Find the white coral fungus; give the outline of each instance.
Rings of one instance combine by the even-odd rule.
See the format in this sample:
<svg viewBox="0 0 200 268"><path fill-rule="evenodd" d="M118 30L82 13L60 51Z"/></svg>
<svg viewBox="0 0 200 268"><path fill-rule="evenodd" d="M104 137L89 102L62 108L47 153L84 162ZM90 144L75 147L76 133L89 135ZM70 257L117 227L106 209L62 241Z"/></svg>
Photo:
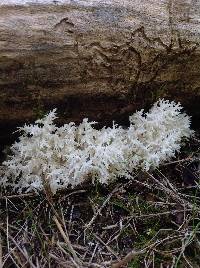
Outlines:
<svg viewBox="0 0 200 268"><path fill-rule="evenodd" d="M166 100L158 100L153 106L147 114L142 111L137 112L130 117L130 125L126 130L114 124L112 128L104 128L100 130L96 130L93 126L96 122L89 122L86 118L78 127L73 123L66 124L61 127L57 127L54 123L56 116L56 108L42 119L36 121L34 125L26 125L20 129L23 133L18 142L11 146L12 154L8 160L3 162L1 169L3 174L0 180L0 185L7 187L10 186L15 190L22 191L42 190L44 181L46 181L54 194L59 189L70 186L74 187L90 177L93 181L97 180L101 183L108 183L118 177L125 177L137 169L149 170L151 168L155 168L179 152L182 140L190 137L193 133L190 129L190 117L181 112L182 108L180 104Z"/></svg>

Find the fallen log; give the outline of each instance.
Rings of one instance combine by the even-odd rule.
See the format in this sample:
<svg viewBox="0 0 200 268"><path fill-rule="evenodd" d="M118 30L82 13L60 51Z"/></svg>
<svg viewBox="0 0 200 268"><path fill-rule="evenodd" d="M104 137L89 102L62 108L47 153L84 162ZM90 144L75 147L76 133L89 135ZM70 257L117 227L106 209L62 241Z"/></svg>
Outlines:
<svg viewBox="0 0 200 268"><path fill-rule="evenodd" d="M50 109L57 107L64 121L73 121L78 122L84 117L99 121L103 124L109 124L113 119L123 122L127 115L136 110L147 106L160 97L179 100L194 117L200 118L199 104L200 98L200 0L134 0L57 0L0 0L0 128L2 135L10 129L25 122L30 122Z"/></svg>

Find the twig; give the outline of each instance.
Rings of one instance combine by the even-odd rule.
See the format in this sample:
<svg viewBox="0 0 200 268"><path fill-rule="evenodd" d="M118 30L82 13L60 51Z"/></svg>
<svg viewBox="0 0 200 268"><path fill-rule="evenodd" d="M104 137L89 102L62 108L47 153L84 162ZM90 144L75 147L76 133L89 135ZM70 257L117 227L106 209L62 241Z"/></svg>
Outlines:
<svg viewBox="0 0 200 268"><path fill-rule="evenodd" d="M173 161L166 163L162 164L162 166L166 166L178 163L186 162L191 160L195 160L191 157L187 157L187 158L179 160Z"/></svg>
<svg viewBox="0 0 200 268"><path fill-rule="evenodd" d="M138 218L136 219L147 217L156 217L164 215L174 214L178 213L187 212L194 211L191 209L186 209L182 210L173 210L164 212L152 213L148 214L134 215L130 217L133 218Z"/></svg>
<svg viewBox="0 0 200 268"><path fill-rule="evenodd" d="M131 261L137 256L143 254L148 250L146 249L142 249L144 250L137 251L133 250L127 254L124 258L117 263L114 264L110 267L115 268L119 268L124 266Z"/></svg>
<svg viewBox="0 0 200 268"><path fill-rule="evenodd" d="M187 207L192 209L193 207L193 205L187 202L187 204L179 195L179 193L175 192L176 191L170 189L167 187L161 182L148 172L145 173L156 183L156 184L160 186L160 189L164 191L166 195L170 196L172 199L182 205L185 204L187 205Z"/></svg>
<svg viewBox="0 0 200 268"><path fill-rule="evenodd" d="M9 255L9 258L13 261L13 263L16 266L16 268L20 268L23 267L23 265L20 261L20 264L21 266L19 266L15 260L16 259L16 255L15 255L14 251L11 252L11 254ZM12 256L12 255L14 255ZM14 256L14 258L13 257ZM15 258L15 259L14 259ZM19 260L18 260L19 261Z"/></svg>
<svg viewBox="0 0 200 268"><path fill-rule="evenodd" d="M74 195L82 193L85 193L87 191L83 189L79 189L81 190L74 191L68 194L63 196L60 200L61 201L64 199L66 199L71 196Z"/></svg>
<svg viewBox="0 0 200 268"><path fill-rule="evenodd" d="M9 235L9 236L15 245L21 253L25 259L30 265L30 267L35 268L37 268L30 259L24 251L20 248L18 244L13 237Z"/></svg>
<svg viewBox="0 0 200 268"><path fill-rule="evenodd" d="M34 193L29 193L25 194L19 194L7 196L0 196L0 200L6 199L4 200L9 199L14 199L18 198L33 197L38 196L38 194Z"/></svg>
<svg viewBox="0 0 200 268"><path fill-rule="evenodd" d="M84 231L86 231L93 223L99 214L100 214L102 210L109 201L113 195L115 193L120 189L118 188L122 185L117 185L119 186L115 187L113 191L111 192L103 203L102 205L95 214L90 221L86 226Z"/></svg>
<svg viewBox="0 0 200 268"><path fill-rule="evenodd" d="M8 199L6 199L6 231L7 245L8 253L10 249L9 236L9 223L8 208Z"/></svg>
<svg viewBox="0 0 200 268"><path fill-rule="evenodd" d="M59 265L60 266L66 268L74 268L74 264L73 266L72 264L67 262L65 263L64 263L59 259L61 258L59 258L52 253L49 253L49 256L55 260Z"/></svg>
<svg viewBox="0 0 200 268"><path fill-rule="evenodd" d="M165 239L159 240L157 241L149 245L148 245L141 250L137 251L133 250L126 255L123 259L118 262L113 264L111 267L114 268L119 268L124 266L135 258L136 256L141 255L145 253L149 250L153 249L153 248L158 246L163 243L165 243L170 240L182 238L184 236L182 235L178 235L176 236L170 236L163 238Z"/></svg>
<svg viewBox="0 0 200 268"><path fill-rule="evenodd" d="M98 247L99 243L97 242L94 249L91 257L89 263L91 264L93 260L95 254Z"/></svg>
<svg viewBox="0 0 200 268"><path fill-rule="evenodd" d="M3 267L3 262L2 258L3 254L2 249L2 243L1 232L0 235L0 267Z"/></svg>
<svg viewBox="0 0 200 268"><path fill-rule="evenodd" d="M68 234L65 232L64 231L61 225L56 217L57 216L53 216L53 219L56 224L57 227L64 240L67 245L68 248L72 255L74 259L77 264L78 268L81 264L81 262L72 246L70 241L69 238Z"/></svg>
<svg viewBox="0 0 200 268"><path fill-rule="evenodd" d="M100 237L95 234L93 234L96 239L107 248L107 250L119 260L119 258L117 254L118 253L116 253L110 248L111 247L107 245Z"/></svg>

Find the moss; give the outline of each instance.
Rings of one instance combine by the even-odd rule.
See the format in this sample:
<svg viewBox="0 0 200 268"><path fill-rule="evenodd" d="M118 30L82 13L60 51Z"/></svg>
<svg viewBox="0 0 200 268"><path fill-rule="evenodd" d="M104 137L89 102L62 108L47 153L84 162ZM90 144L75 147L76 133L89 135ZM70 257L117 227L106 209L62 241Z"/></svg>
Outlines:
<svg viewBox="0 0 200 268"><path fill-rule="evenodd" d="M39 119L43 118L46 113L45 109L44 109L43 105L37 105L39 106L35 106L33 109L33 114L34 118Z"/></svg>

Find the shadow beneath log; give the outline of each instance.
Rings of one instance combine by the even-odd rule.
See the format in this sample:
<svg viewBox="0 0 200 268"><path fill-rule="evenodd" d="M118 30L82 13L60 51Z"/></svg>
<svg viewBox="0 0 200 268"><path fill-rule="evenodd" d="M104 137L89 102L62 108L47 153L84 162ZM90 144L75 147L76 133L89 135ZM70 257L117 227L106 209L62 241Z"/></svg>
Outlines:
<svg viewBox="0 0 200 268"><path fill-rule="evenodd" d="M20 102L8 103L9 100L3 105L12 106L13 112L18 115L10 118L8 115L3 118L1 114L0 125L0 158L3 159L3 155L2 152L6 146L11 145L18 137L20 133L13 133L19 127L26 123L27 124L33 123L37 119L43 116L51 110L57 107L58 117L56 124L61 125L65 123L74 122L78 125L84 118L88 118L91 121L97 121L96 128L101 128L104 126L112 126L113 121L120 125L127 127L129 124L129 116L137 110L143 109L148 110L154 102L161 98L177 101L180 101L186 113L192 116L192 128L200 131L200 111L199 107L200 99L200 88L192 89L186 89L184 84L180 81L179 81L160 83L156 82L146 83L141 83L133 88L134 95L128 96L121 94L110 95L106 94L98 94L94 95L88 94L80 95L82 94L71 95L55 99L50 94L48 99L42 99L37 103L26 102L24 105Z"/></svg>

